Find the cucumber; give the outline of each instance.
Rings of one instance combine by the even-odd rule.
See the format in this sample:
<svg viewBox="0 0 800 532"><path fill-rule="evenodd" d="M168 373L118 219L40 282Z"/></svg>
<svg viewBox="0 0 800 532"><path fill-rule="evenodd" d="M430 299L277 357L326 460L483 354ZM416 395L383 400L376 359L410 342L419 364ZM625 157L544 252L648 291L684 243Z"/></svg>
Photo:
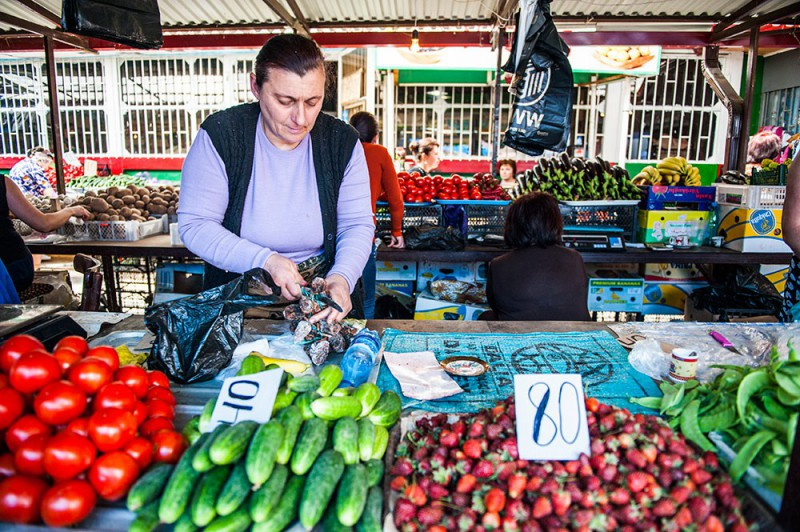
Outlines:
<svg viewBox="0 0 800 532"><path fill-rule="evenodd" d="M284 491L277 505L274 510L267 519L253 526L253 532L279 532L283 530L296 519L298 507L305 483L305 476L292 476L288 482Z"/></svg>
<svg viewBox="0 0 800 532"><path fill-rule="evenodd" d="M173 532L194 532L199 529L192 521L190 512L188 510L181 515L181 517L173 524Z"/></svg>
<svg viewBox="0 0 800 532"><path fill-rule="evenodd" d="M192 466L193 458L199 447L209 438L211 434L205 433L200 438L197 445L189 447L184 453L173 470L161 496L159 511L159 519L162 523L171 524L177 521L188 505L194 486L200 475Z"/></svg>
<svg viewBox="0 0 800 532"><path fill-rule="evenodd" d="M318 374L320 381L320 385L316 392L321 396L324 397L331 395L336 388L341 384L343 377L343 372L337 365L327 365L322 368Z"/></svg>
<svg viewBox="0 0 800 532"><path fill-rule="evenodd" d="M257 429L250 443L245 461L248 479L256 488L262 485L271 475L275 464L276 454L284 435L284 427L276 420L271 420Z"/></svg>
<svg viewBox="0 0 800 532"><path fill-rule="evenodd" d="M127 507L130 511L134 512L157 499L167 482L173 469L173 465L161 463L153 466L133 484L128 493L127 500Z"/></svg>
<svg viewBox="0 0 800 532"><path fill-rule="evenodd" d="M218 425L214 430L209 433L209 437L205 439L203 443L197 446L198 447L193 459L192 464L193 468L198 472L204 472L209 471L216 465L211 460L209 453L210 448L216 438L222 433L227 430L228 426L226 425Z"/></svg>
<svg viewBox="0 0 800 532"><path fill-rule="evenodd" d="M311 408L315 415L319 418L327 420L337 420L343 417L351 417L356 418L360 416L361 410L361 405L358 400L353 397L322 397L311 402Z"/></svg>
<svg viewBox="0 0 800 532"><path fill-rule="evenodd" d="M331 395L333 397L345 397L353 395L354 389L353 387L340 387L333 391Z"/></svg>
<svg viewBox="0 0 800 532"><path fill-rule="evenodd" d="M381 532L383 528L382 523L383 495L379 487L375 486L369 489L367 497L367 502L361 518L354 528L358 532Z"/></svg>
<svg viewBox="0 0 800 532"><path fill-rule="evenodd" d="M236 375L241 376L250 375L264 371L265 367L263 361L260 356L250 354L246 356L242 361L240 368Z"/></svg>
<svg viewBox="0 0 800 532"><path fill-rule="evenodd" d="M333 448L342 454L345 464L349 465L357 463L359 459L358 434L358 423L353 417L346 417L338 420L335 425L333 431Z"/></svg>
<svg viewBox="0 0 800 532"><path fill-rule="evenodd" d="M358 399L362 407L361 417L367 416L379 401L381 393L379 388L373 383L366 382L360 385L355 391L353 395L356 399Z"/></svg>
<svg viewBox="0 0 800 532"><path fill-rule="evenodd" d="M389 436L388 430L382 426L375 426L375 442L371 458L376 459L382 459L387 449Z"/></svg>
<svg viewBox="0 0 800 532"><path fill-rule="evenodd" d="M389 390L383 393L374 408L369 414L369 418L374 424L379 426L390 427L396 423L400 417L402 406L399 396L394 392Z"/></svg>
<svg viewBox="0 0 800 532"><path fill-rule="evenodd" d="M252 522L247 505L243 505L234 512L226 516L219 517L210 523L204 530L206 532L244 532L249 528Z"/></svg>
<svg viewBox="0 0 800 532"><path fill-rule="evenodd" d="M158 507L159 509L159 501L154 501L141 508L134 519L129 526L129 532L150 532L156 528L159 524Z"/></svg>
<svg viewBox="0 0 800 532"><path fill-rule="evenodd" d="M368 486L371 487L378 486L383 478L384 472L384 464L382 460L378 459L372 459L364 463L367 470L367 476Z"/></svg>
<svg viewBox="0 0 800 532"><path fill-rule="evenodd" d="M295 392L302 393L314 391L320 386L320 380L318 376L314 375L305 375L293 379L292 381L287 384L288 389Z"/></svg>
<svg viewBox="0 0 800 532"><path fill-rule="evenodd" d="M217 397L213 397L208 400L201 413L198 423L198 428L201 433L205 433L211 431L211 420L214 409L216 405Z"/></svg>
<svg viewBox="0 0 800 532"><path fill-rule="evenodd" d="M366 504L368 488L367 475L367 471L365 466L359 463L353 465L347 466L343 475L341 481L337 494L336 505L337 515L339 522L346 526L352 526L356 524L360 518L364 510Z"/></svg>
<svg viewBox="0 0 800 532"><path fill-rule="evenodd" d="M334 492L345 467L342 455L336 451L326 451L316 460L308 475L299 508L299 518L300 522L306 530L311 530L320 520Z"/></svg>
<svg viewBox="0 0 800 532"><path fill-rule="evenodd" d="M204 474L198 486L193 495L190 507L190 513L192 522L198 527L202 527L206 526L213 521L216 516L216 504L217 498L224 486L230 474L232 466L216 466L215 468Z"/></svg>
<svg viewBox="0 0 800 532"><path fill-rule="evenodd" d="M291 375L286 371L284 369L282 374L279 387L285 387L288 379ZM274 363L270 363L265 366L264 371L267 371L275 369L283 369L279 365Z"/></svg>
<svg viewBox="0 0 800 532"><path fill-rule="evenodd" d="M216 437L209 448L209 457L214 464L219 465L225 465L234 463L240 459L245 453L252 437L259 425L253 421L248 420L229 426Z"/></svg>
<svg viewBox="0 0 800 532"><path fill-rule="evenodd" d="M304 422L297 440L290 462L290 469L296 475L302 475L306 474L325 447L328 435L328 428L324 421L318 418L314 418Z"/></svg>
<svg viewBox="0 0 800 532"><path fill-rule="evenodd" d="M358 445L360 458L362 461L366 461L372 458L375 442L375 436L376 430L374 424L367 418L361 418L358 422Z"/></svg>
<svg viewBox="0 0 800 532"><path fill-rule="evenodd" d="M201 433L199 429L199 416L194 416L187 422L182 431L182 433L188 440L190 445L194 443L199 437Z"/></svg>
<svg viewBox="0 0 800 532"><path fill-rule="evenodd" d="M272 415L274 416L280 411L292 404L296 397L297 397L298 393L290 390L287 387L286 389L282 389L277 393L275 401L273 407Z"/></svg>
<svg viewBox="0 0 800 532"><path fill-rule="evenodd" d="M303 423L303 419L300 411L297 406L292 405L278 413L277 419L284 428L284 437L278 449L276 456L276 462L280 464L288 464L295 446L300 429Z"/></svg>
<svg viewBox="0 0 800 532"><path fill-rule="evenodd" d="M300 394L295 400L293 404L298 407L304 420L307 420L315 417L310 405L316 399L320 398L320 395L315 391L311 391Z"/></svg>
<svg viewBox="0 0 800 532"><path fill-rule="evenodd" d="M251 490L251 486L247 477L245 462L241 461L234 466L217 499L215 508L218 516L226 516L231 514L244 503Z"/></svg>
<svg viewBox="0 0 800 532"><path fill-rule="evenodd" d="M257 523L266 520L273 508L277 505L286 485L289 473L288 469L285 465L277 464L269 478L264 484L253 493L250 500L249 509L252 520Z"/></svg>
<svg viewBox="0 0 800 532"><path fill-rule="evenodd" d="M335 503L329 505L327 510L325 513L319 528L325 532L348 532L352 531L352 527L342 525L337 516L336 507Z"/></svg>

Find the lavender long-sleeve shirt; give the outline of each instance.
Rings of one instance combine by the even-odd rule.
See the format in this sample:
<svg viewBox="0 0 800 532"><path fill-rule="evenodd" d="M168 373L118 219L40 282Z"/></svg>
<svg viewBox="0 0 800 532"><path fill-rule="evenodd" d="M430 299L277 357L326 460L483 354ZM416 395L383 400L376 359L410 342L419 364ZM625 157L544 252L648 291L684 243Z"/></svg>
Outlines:
<svg viewBox="0 0 800 532"><path fill-rule="evenodd" d="M279 150L269 141L262 128L257 127L253 172L245 201L240 237L221 226L228 203L228 185L224 164L206 132L201 128L183 164L179 208L179 232L187 248L206 261L221 269L240 273L255 267L262 267L272 253L278 253L298 263L322 253L324 236L310 135L292 150ZM361 275L371 249L374 229L370 198L369 175L361 142L357 141L342 182L337 207L337 242L335 263L328 274L341 274L349 284L351 292Z"/></svg>

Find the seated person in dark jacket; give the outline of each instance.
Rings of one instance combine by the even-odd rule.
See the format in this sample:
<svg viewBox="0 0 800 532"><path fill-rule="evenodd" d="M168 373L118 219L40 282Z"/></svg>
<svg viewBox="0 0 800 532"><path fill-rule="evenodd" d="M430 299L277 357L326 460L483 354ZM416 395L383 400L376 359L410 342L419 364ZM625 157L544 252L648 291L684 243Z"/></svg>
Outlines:
<svg viewBox="0 0 800 532"><path fill-rule="evenodd" d="M534 192L518 199L510 206L505 224L504 237L506 244L514 250L489 262L486 291L490 305L497 320L538 320L583 321L589 319L587 304L588 276L580 253L562 246L563 222L556 199L548 193Z"/></svg>

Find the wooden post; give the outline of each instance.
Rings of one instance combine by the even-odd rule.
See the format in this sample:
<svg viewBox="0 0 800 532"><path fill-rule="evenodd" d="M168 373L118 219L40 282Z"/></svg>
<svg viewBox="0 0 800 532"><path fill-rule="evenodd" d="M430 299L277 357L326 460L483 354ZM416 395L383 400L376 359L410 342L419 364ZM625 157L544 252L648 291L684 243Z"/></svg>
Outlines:
<svg viewBox="0 0 800 532"><path fill-rule="evenodd" d="M63 162L63 148L61 134L60 114L59 110L54 51L54 44L52 36L43 36L45 53L45 61L47 73L47 81L49 98L50 120L52 134L51 145L54 155L58 194L65 194L65 188Z"/></svg>
<svg viewBox="0 0 800 532"><path fill-rule="evenodd" d="M497 31L496 45L497 49L497 65L495 75L494 100L494 118L493 123L491 173L496 174L498 170L497 166L499 149L501 104L502 78L503 74L502 67L502 53L504 28L498 26Z"/></svg>
<svg viewBox="0 0 800 532"><path fill-rule="evenodd" d="M750 36L747 65L747 83L744 96L744 104L742 120L742 126L738 158L737 170L744 172L747 159L747 155L750 132L751 113L754 95L757 64L759 33L759 25L750 30Z"/></svg>

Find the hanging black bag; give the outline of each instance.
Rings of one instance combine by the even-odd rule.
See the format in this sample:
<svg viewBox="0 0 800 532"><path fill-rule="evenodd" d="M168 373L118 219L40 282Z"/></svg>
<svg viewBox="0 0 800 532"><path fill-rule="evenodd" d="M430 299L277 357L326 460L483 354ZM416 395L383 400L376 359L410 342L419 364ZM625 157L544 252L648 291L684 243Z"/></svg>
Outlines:
<svg viewBox="0 0 800 532"><path fill-rule="evenodd" d="M550 13L550 0L540 0L534 4L530 2L524 4L521 9L531 8L530 24L520 27L520 13L517 14L517 26L510 59L502 69L515 74L510 91L515 95L510 122L503 140L504 145L532 156L539 156L546 150L563 151L569 142L572 107L573 75L568 58L569 48L558 34ZM518 61L516 60L521 38L520 32L524 32L524 44Z"/></svg>
<svg viewBox="0 0 800 532"><path fill-rule="evenodd" d="M134 2L127 0L63 0L61 25L65 31L89 37L95 37L141 49L157 49L163 45L163 39L159 9L157 0L138 0Z"/></svg>

